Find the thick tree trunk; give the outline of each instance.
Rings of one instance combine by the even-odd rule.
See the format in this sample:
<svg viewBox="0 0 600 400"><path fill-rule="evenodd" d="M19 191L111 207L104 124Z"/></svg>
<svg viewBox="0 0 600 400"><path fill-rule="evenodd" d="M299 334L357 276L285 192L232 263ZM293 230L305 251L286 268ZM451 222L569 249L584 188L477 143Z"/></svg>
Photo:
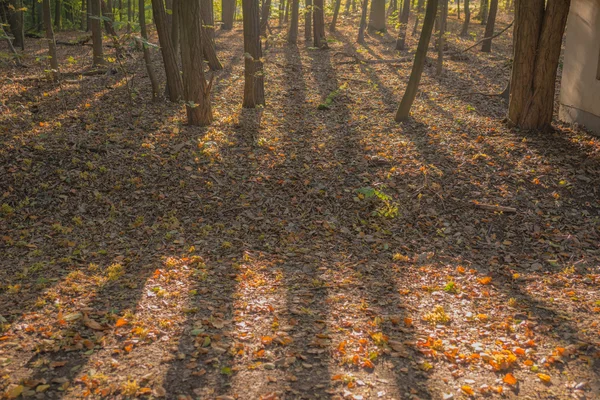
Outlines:
<svg viewBox="0 0 600 400"><path fill-rule="evenodd" d="M214 13L213 0L201 0L201 9L204 31L207 35L206 38L214 41L215 34L214 23L215 25L214 17Z"/></svg>
<svg viewBox="0 0 600 400"><path fill-rule="evenodd" d="M509 122L523 129L545 129L551 127L554 105L556 74L559 61L561 46L570 4L570 0L533 0L515 0L514 53L508 116Z"/></svg>
<svg viewBox="0 0 600 400"><path fill-rule="evenodd" d="M245 79L243 107L248 108L254 108L258 105L265 105L264 90L264 78L262 58L262 50L260 36L259 0L242 0L243 18L245 65L244 75Z"/></svg>
<svg viewBox="0 0 600 400"><path fill-rule="evenodd" d="M363 0L362 5L361 19L360 20L358 36L357 41L360 45L364 43L365 36L364 35L367 23L366 19L367 17L368 1L370 0Z"/></svg>
<svg viewBox="0 0 600 400"><path fill-rule="evenodd" d="M491 52L492 41L491 37L493 36L498 6L498 0L491 0L489 14L486 26L484 37L489 39L483 41L481 52Z"/></svg>
<svg viewBox="0 0 600 400"><path fill-rule="evenodd" d="M262 36L266 36L267 31L267 27L269 22L271 7L271 0L265 0L262 6L261 15L260 32Z"/></svg>
<svg viewBox="0 0 600 400"><path fill-rule="evenodd" d="M208 125L212 122L212 114L210 100L210 85L205 81L203 58L203 50L202 41L206 39L202 31L201 4L201 0L185 0L180 3L181 19L181 52L183 77L187 115L187 120L189 125L203 126Z"/></svg>
<svg viewBox="0 0 600 400"><path fill-rule="evenodd" d="M330 31L334 32L336 30L336 26L340 8L341 6L341 0L335 0L334 7L334 11L333 15L332 20L329 26Z"/></svg>
<svg viewBox="0 0 600 400"><path fill-rule="evenodd" d="M9 11L9 23L11 32L14 37L13 45L20 48L24 51L24 25L23 10L22 12L23 5L21 0L11 0L10 5L15 8Z"/></svg>
<svg viewBox="0 0 600 400"><path fill-rule="evenodd" d="M179 54L180 34L181 9L181 2L186 0L173 0L172 3L171 33L171 38L173 49L175 54Z"/></svg>
<svg viewBox="0 0 600 400"><path fill-rule="evenodd" d="M222 23L223 21L222 28L224 30L229 30L233 29L234 17L235 12L236 0L222 0L221 6L222 8Z"/></svg>
<svg viewBox="0 0 600 400"><path fill-rule="evenodd" d="M204 56L208 63L210 69L214 71L224 69L218 58L216 51L215 42L210 36L210 32L207 28L203 26L202 30L204 38L202 42Z"/></svg>
<svg viewBox="0 0 600 400"><path fill-rule="evenodd" d="M172 46L172 41L170 35L170 31L167 26L165 8L162 0L152 0L152 7L158 35L166 76L169 101L176 102L182 98L183 88L182 82L177 63L177 59Z"/></svg>
<svg viewBox="0 0 600 400"><path fill-rule="evenodd" d="M299 0L291 0L292 2L291 20L287 38L288 42L292 44L296 44L298 35L299 17Z"/></svg>
<svg viewBox="0 0 600 400"><path fill-rule="evenodd" d="M304 14L305 20L305 25L304 30L305 40L308 41L312 39L312 12L313 0L305 0L305 10Z"/></svg>
<svg viewBox="0 0 600 400"><path fill-rule="evenodd" d="M323 49L328 47L325 37L324 9L324 0L313 0L313 39L314 47L318 48Z"/></svg>
<svg viewBox="0 0 600 400"><path fill-rule="evenodd" d="M385 2L385 0L372 0L370 12L369 17L369 26L368 24L369 31L385 32L386 30Z"/></svg>
<svg viewBox="0 0 600 400"><path fill-rule="evenodd" d="M464 9L465 19L463 23L462 28L460 35L460 36L465 37L466 37L470 34L468 33L470 21L471 16L469 0L464 0Z"/></svg>
<svg viewBox="0 0 600 400"><path fill-rule="evenodd" d="M440 27L438 39L438 56L436 66L436 74L441 75L443 71L443 57L446 27L447 23L448 5L448 0L440 0L439 6L440 10Z"/></svg>
<svg viewBox="0 0 600 400"><path fill-rule="evenodd" d="M411 108L417 93L419 84L426 60L427 52L432 34L435 19L438 6L438 0L428 0L424 20L412 70L406 89L394 119L398 122L404 121L409 118Z"/></svg>
<svg viewBox="0 0 600 400"><path fill-rule="evenodd" d="M142 39L146 42L142 44L144 60L151 85L152 95L152 101L154 102L158 100L159 90L159 84L156 75L152 66L151 56L150 52L150 48L147 43L148 43L148 38L145 17L145 13L144 0L139 0L139 16L140 32Z"/></svg>
<svg viewBox="0 0 600 400"><path fill-rule="evenodd" d="M399 21L400 25L399 30L399 34L396 43L395 49L401 51L399 50L404 50L405 46L410 10L410 0L404 0L402 11L400 14Z"/></svg>
<svg viewBox="0 0 600 400"><path fill-rule="evenodd" d="M103 52L102 40L101 19L100 21L101 0L91 0L91 16L90 21L92 33L93 49L93 66L97 66L105 64Z"/></svg>
<svg viewBox="0 0 600 400"><path fill-rule="evenodd" d="M60 0L55 0L54 21L54 26L57 31L61 31L62 22L61 18L62 10L62 1Z"/></svg>
<svg viewBox="0 0 600 400"><path fill-rule="evenodd" d="M45 28L45 35L48 42L49 55L51 74L53 80L57 81L59 77L59 71L56 48L56 44L52 25L51 14L50 0L43 0L43 17Z"/></svg>

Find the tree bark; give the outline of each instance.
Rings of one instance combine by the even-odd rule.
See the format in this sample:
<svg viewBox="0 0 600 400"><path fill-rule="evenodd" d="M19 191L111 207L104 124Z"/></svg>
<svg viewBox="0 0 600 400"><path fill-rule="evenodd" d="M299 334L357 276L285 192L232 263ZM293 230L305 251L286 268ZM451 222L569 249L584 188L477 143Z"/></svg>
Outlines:
<svg viewBox="0 0 600 400"><path fill-rule="evenodd" d="M305 0L305 10L304 14L305 20L305 25L304 30L305 40L308 41L312 39L312 14L313 0Z"/></svg>
<svg viewBox="0 0 600 400"><path fill-rule="evenodd" d="M462 37L466 37L469 35L468 31L471 17L469 0L464 0L464 11L465 17L460 35Z"/></svg>
<svg viewBox="0 0 600 400"><path fill-rule="evenodd" d="M48 42L48 45L51 74L53 81L57 81L59 77L59 70L57 57L56 46L53 29L51 17L51 13L50 0L43 0L43 16L45 28L45 35Z"/></svg>
<svg viewBox="0 0 600 400"><path fill-rule="evenodd" d="M345 15L349 15L350 11L350 7L352 2L352 0L346 0L345 7L344 15L345 13Z"/></svg>
<svg viewBox="0 0 600 400"><path fill-rule="evenodd" d="M405 48L406 37L408 26L409 17L410 11L410 0L404 0L402 11L399 18L400 27L399 28L399 34L396 43L395 49L399 51Z"/></svg>
<svg viewBox="0 0 600 400"><path fill-rule="evenodd" d="M101 0L101 6L102 16L107 19L103 19L105 31L109 35L114 37L118 36L114 28L113 22L114 22L111 5L105 0Z"/></svg>
<svg viewBox="0 0 600 400"><path fill-rule="evenodd" d="M260 32L262 36L266 36L267 31L267 27L269 22L271 7L271 0L265 0L262 6L261 15Z"/></svg>
<svg viewBox="0 0 600 400"><path fill-rule="evenodd" d="M324 0L313 0L313 39L314 47L318 48L323 49L328 47L325 37L324 9Z"/></svg>
<svg viewBox="0 0 600 400"><path fill-rule="evenodd" d="M245 67L244 71L245 81L243 103L243 107L248 108L255 108L256 106L265 104L264 91L264 79L260 33L259 0L242 0L243 16L244 43L245 61Z"/></svg>
<svg viewBox="0 0 600 400"><path fill-rule="evenodd" d="M236 0L222 0L222 22L223 20L222 29L225 30L231 30L233 27L235 10L236 4Z"/></svg>
<svg viewBox="0 0 600 400"><path fill-rule="evenodd" d="M365 36L364 35L367 23L366 19L367 15L368 3L369 0L363 0L362 7L361 16L358 35L357 41L360 45L364 43Z"/></svg>
<svg viewBox="0 0 600 400"><path fill-rule="evenodd" d="M385 4L385 0L372 0L370 10L368 27L369 31L385 32L386 30Z"/></svg>
<svg viewBox="0 0 600 400"><path fill-rule="evenodd" d="M14 55L16 64L19 66L22 66L19 55L15 49L10 38L4 29L4 27L1 21L2 18L0 18L0 31L0 35L4 37L11 52Z"/></svg>
<svg viewBox="0 0 600 400"><path fill-rule="evenodd" d="M201 4L201 0L185 0L180 3L181 19L181 49L183 80L184 84L187 116L188 125L203 126L209 125L212 121L212 115L210 99L210 85L205 81L203 58L203 48L202 41L206 39L202 31Z"/></svg>
<svg viewBox="0 0 600 400"><path fill-rule="evenodd" d="M181 4L182 0L173 0L172 3L171 33L171 39L174 52L176 55L179 53L180 35L181 10Z"/></svg>
<svg viewBox="0 0 600 400"><path fill-rule="evenodd" d="M439 6L440 10L440 27L438 39L438 56L436 66L436 74L441 75L443 71L443 56L445 37L446 27L447 23L448 5L448 0L440 0Z"/></svg>
<svg viewBox="0 0 600 400"><path fill-rule="evenodd" d="M103 52L101 22L100 18L101 0L91 0L91 16L90 21L92 33L93 49L93 66L99 66L105 64Z"/></svg>
<svg viewBox="0 0 600 400"><path fill-rule="evenodd" d="M287 39L290 44L296 44L298 35L299 17L299 0L291 0L292 2L291 20Z"/></svg>
<svg viewBox="0 0 600 400"><path fill-rule="evenodd" d="M62 4L61 0L55 0L54 26L57 31L60 31L62 23L61 19L62 9Z"/></svg>
<svg viewBox="0 0 600 400"><path fill-rule="evenodd" d="M148 38L145 17L145 9L144 4L145 0L139 0L139 16L140 32L141 36L145 43L142 43L143 54L147 72L151 84L152 96L152 101L155 102L158 100L159 90L159 86L157 78L153 68L151 58L150 49L148 45Z"/></svg>
<svg viewBox="0 0 600 400"><path fill-rule="evenodd" d="M215 32L214 25L215 24L214 17L214 11L213 0L201 0L201 9L204 31L207 35L206 38L212 40L214 45Z"/></svg>
<svg viewBox="0 0 600 400"><path fill-rule="evenodd" d="M481 51L487 53L491 52L492 41L492 37L494 33L495 22L497 13L498 5L498 0L491 0L490 5L489 15L487 21L484 37L489 39L483 40Z"/></svg>
<svg viewBox="0 0 600 400"><path fill-rule="evenodd" d="M176 56L173 49L169 30L166 23L166 14L163 2L162 0L152 0L152 7L158 35L166 75L168 95L170 101L174 102L178 101L182 98L183 86L177 63Z"/></svg>
<svg viewBox="0 0 600 400"><path fill-rule="evenodd" d="M132 4L133 0L127 0L127 23L128 21L127 28L127 32L129 33L131 29L131 24L133 21L133 15Z"/></svg>
<svg viewBox="0 0 600 400"><path fill-rule="evenodd" d="M82 0L81 3L81 13L80 30L85 31L87 31L87 2L86 0ZM34 0L33 3L34 5L36 2L36 0Z"/></svg>
<svg viewBox="0 0 600 400"><path fill-rule="evenodd" d="M428 0L424 20L412 70L406 89L394 119L398 122L406 121L409 117L411 108L417 93L419 84L426 60L427 52L432 34L435 19L438 6L438 0Z"/></svg>
<svg viewBox="0 0 600 400"><path fill-rule="evenodd" d="M204 36L204 40L202 42L204 57L208 62L210 69L214 71L224 69L218 58L216 51L215 42L210 36L210 32L204 25L202 28L202 32Z"/></svg>
<svg viewBox="0 0 600 400"><path fill-rule="evenodd" d="M508 117L509 122L523 129L546 129L550 127L552 122L555 90L556 74L560 56L561 46L570 4L570 0L533 0L515 0L514 51Z"/></svg>
<svg viewBox="0 0 600 400"><path fill-rule="evenodd" d="M13 45L20 48L24 51L24 21L22 8L23 8L22 0L11 0L10 5L15 8L9 11L9 19L8 17L11 32L14 37Z"/></svg>
<svg viewBox="0 0 600 400"><path fill-rule="evenodd" d="M333 32L336 30L336 26L339 13L341 5L341 0L335 0L334 7L334 11L333 15L332 20L329 26L329 30Z"/></svg>

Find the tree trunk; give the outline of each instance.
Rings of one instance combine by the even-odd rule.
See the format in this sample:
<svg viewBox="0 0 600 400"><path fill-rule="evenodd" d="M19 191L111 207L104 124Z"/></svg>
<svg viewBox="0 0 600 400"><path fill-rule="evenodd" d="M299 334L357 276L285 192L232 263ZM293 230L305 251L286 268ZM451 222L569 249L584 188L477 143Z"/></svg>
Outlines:
<svg viewBox="0 0 600 400"><path fill-rule="evenodd" d="M462 28L460 35L460 36L465 37L466 37L470 34L468 33L470 21L471 16L469 0L464 0L464 9L465 19L463 23Z"/></svg>
<svg viewBox="0 0 600 400"><path fill-rule="evenodd" d="M296 44L298 35L299 15L299 0L291 0L292 2L291 20L289 29L288 34L288 42L292 44Z"/></svg>
<svg viewBox="0 0 600 400"><path fill-rule="evenodd" d="M425 0L418 0L417 5L417 10L418 12L422 12L423 11L424 1Z"/></svg>
<svg viewBox="0 0 600 400"><path fill-rule="evenodd" d="M177 63L176 56L173 49L169 30L166 23L166 14L163 2L162 0L152 0L152 7L162 55L166 76L169 101L176 102L182 98L183 88L182 82Z"/></svg>
<svg viewBox="0 0 600 400"><path fill-rule="evenodd" d="M457 8L457 19L459 20L461 19L460 6L460 0L456 0Z"/></svg>
<svg viewBox="0 0 600 400"><path fill-rule="evenodd" d="M62 21L61 20L62 8L62 4L61 0L55 0L54 21L54 26L57 31L61 30Z"/></svg>
<svg viewBox="0 0 600 400"><path fill-rule="evenodd" d="M410 10L410 0L404 0L402 11L400 15L399 21L400 25L399 30L399 34L396 43L395 49L399 51L404 50L405 46Z"/></svg>
<svg viewBox="0 0 600 400"><path fill-rule="evenodd" d="M4 37L11 52L14 55L16 64L19 66L22 66L19 55L15 49L10 38L4 29L4 27L2 23L1 22L2 18L0 16L0 37Z"/></svg>
<svg viewBox="0 0 600 400"><path fill-rule="evenodd" d="M210 100L210 85L205 81L203 58L203 48L202 41L206 39L202 31L201 0L183 0L180 5L181 17L181 49L182 67L187 116L187 121L189 125L203 126L209 125L212 121L212 114Z"/></svg>
<svg viewBox="0 0 600 400"><path fill-rule="evenodd" d="M330 31L334 32L336 30L336 26L340 8L341 6L341 0L335 0L334 7L334 11L333 15L332 20L329 27Z"/></svg>
<svg viewBox="0 0 600 400"><path fill-rule="evenodd" d="M363 0L362 7L361 16L358 35L357 41L360 45L364 43L365 36L364 35L366 27L367 22L366 21L368 5L368 0Z"/></svg>
<svg viewBox="0 0 600 400"><path fill-rule="evenodd" d="M318 48L323 49L328 47L325 37L324 10L324 0L313 0L313 39L314 47Z"/></svg>
<svg viewBox="0 0 600 400"><path fill-rule="evenodd" d="M281 0L279 1L278 10L278 17L279 27L282 27L283 25L285 11L286 7L286 3L285 0Z"/></svg>
<svg viewBox="0 0 600 400"><path fill-rule="evenodd" d="M392 15L398 9L397 0L390 0L390 2L386 13L386 17Z"/></svg>
<svg viewBox="0 0 600 400"><path fill-rule="evenodd" d="M50 0L43 0L43 17L45 29L45 35L48 42L49 55L51 74L53 81L57 81L59 77L59 73L55 39L52 25L51 14Z"/></svg>
<svg viewBox="0 0 600 400"><path fill-rule="evenodd" d="M214 71L224 69L218 58L216 51L215 42L210 36L210 32L207 28L203 26L202 31L204 38L202 42L203 48L204 57L208 62L210 69ZM188 1L184 0L182 1Z"/></svg>
<svg viewBox="0 0 600 400"><path fill-rule="evenodd" d="M90 21L92 33L93 49L93 66L97 66L105 64L103 53L102 38L101 22L100 18L101 0L91 0L91 16Z"/></svg>
<svg viewBox="0 0 600 400"><path fill-rule="evenodd" d="M132 4L133 0L127 0L127 23L128 21L127 28L127 32L129 33L131 29L131 24L133 21L133 15Z"/></svg>
<svg viewBox="0 0 600 400"><path fill-rule="evenodd" d="M312 39L312 10L313 0L305 0L305 10L304 14L305 18L305 25L304 30L305 40L308 41Z"/></svg>
<svg viewBox="0 0 600 400"><path fill-rule="evenodd" d="M439 7L440 5L440 27L438 39L438 57L436 65L436 74L441 75L443 71L443 55L445 38L445 34L447 22L448 6L448 0L440 0Z"/></svg>
<svg viewBox="0 0 600 400"><path fill-rule="evenodd" d="M235 10L236 4L236 0L222 0L222 22L223 20L222 29L225 30L231 30L233 27Z"/></svg>
<svg viewBox="0 0 600 400"><path fill-rule="evenodd" d="M284 19L284 23L288 23L289 19L289 15L290 5L291 1L288 0L286 3Z"/></svg>
<svg viewBox="0 0 600 400"><path fill-rule="evenodd" d="M254 108L258 105L265 105L264 90L264 78L262 58L262 50L260 36L259 0L242 0L244 40L245 64L244 74L245 78L243 105L246 108Z"/></svg>
<svg viewBox="0 0 600 400"><path fill-rule="evenodd" d="M386 30L385 2L385 0L372 0L370 12L369 17L369 26L368 24L369 31L385 32Z"/></svg>
<svg viewBox="0 0 600 400"><path fill-rule="evenodd" d="M345 13L345 15L349 15L350 11L350 7L352 2L352 0L346 0L345 7L344 15Z"/></svg>
<svg viewBox="0 0 600 400"><path fill-rule="evenodd" d="M159 86L157 78L153 68L151 58L150 49L148 45L148 38L146 25L145 18L145 9L144 4L145 0L139 0L139 16L140 32L141 36L144 41L142 44L143 54L147 72L150 80L152 93L152 101L154 102L158 100L159 90Z"/></svg>
<svg viewBox="0 0 600 400"><path fill-rule="evenodd" d="M176 55L179 54L180 34L181 9L181 2L186 0L173 0L172 4L171 33L171 39L174 52Z"/></svg>
<svg viewBox="0 0 600 400"><path fill-rule="evenodd" d="M494 32L495 23L498 6L498 0L491 0L489 14L487 22L485 31L484 38L489 38L491 39L484 40L482 46L481 51L489 53L491 50L492 41L491 37L493 36Z"/></svg>
<svg viewBox="0 0 600 400"><path fill-rule="evenodd" d="M508 120L513 124L523 129L545 129L551 126L554 104L556 73L559 61L561 46L570 4L570 0L548 0L546 5L545 0L515 0L514 52L508 116Z"/></svg>
<svg viewBox="0 0 600 400"><path fill-rule="evenodd" d="M435 19L438 6L438 0L428 0L424 20L412 70L406 89L394 119L398 122L404 121L408 119L410 114L410 110L415 99L423 70L425 65L427 52L432 34Z"/></svg>
<svg viewBox="0 0 600 400"><path fill-rule="evenodd" d="M267 31L267 27L269 22L271 6L271 0L265 0L262 6L261 15L260 32L262 36L266 36Z"/></svg>
<svg viewBox="0 0 600 400"><path fill-rule="evenodd" d="M214 13L213 0L201 0L201 9L204 31L207 35L206 38L214 41L215 34L214 23L215 25L214 17Z"/></svg>
<svg viewBox="0 0 600 400"><path fill-rule="evenodd" d="M112 7L105 0L101 0L101 9L103 17L105 17L103 20L106 33L111 36L116 37L117 34L114 28L113 21Z"/></svg>
<svg viewBox="0 0 600 400"><path fill-rule="evenodd" d="M86 0L82 0L81 3L81 13L80 30L85 31L87 31L87 2ZM34 5L36 2L36 0L34 0Z"/></svg>
<svg viewBox="0 0 600 400"><path fill-rule="evenodd" d="M24 51L24 27L23 10L22 12L23 5L21 0L10 0L10 5L15 8L9 11L9 19L8 17L11 32L14 37L13 45L20 48Z"/></svg>

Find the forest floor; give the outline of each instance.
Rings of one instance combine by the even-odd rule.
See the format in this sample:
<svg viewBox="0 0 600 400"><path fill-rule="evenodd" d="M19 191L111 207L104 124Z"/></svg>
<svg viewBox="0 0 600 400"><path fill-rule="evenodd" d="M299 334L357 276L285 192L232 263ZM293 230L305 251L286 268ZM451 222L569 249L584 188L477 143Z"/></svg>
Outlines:
<svg viewBox="0 0 600 400"><path fill-rule="evenodd" d="M217 72L212 101L216 121L208 128L187 127L182 105L150 102L149 86L140 53L132 50L123 63L134 86L130 101L123 74L67 77L59 86L44 79L45 41L27 39L27 69L0 66L0 396L15 398L148 397L178 399L406 399L499 398L600 398L600 141L581 130L561 125L552 133L524 133L503 124L507 104L499 97L464 94L472 91L499 93L508 82L511 32L495 39L492 54L458 53L483 35L483 26L472 24L473 38L456 38L460 22L451 14L449 41L443 75L435 75L435 54L432 49L410 122L398 124L392 120L409 74L417 38L409 36L409 52L394 52L395 33L368 35L365 46L355 44L357 17L343 17L337 33L328 33L330 50L317 50L300 40L298 47L287 45L276 28L265 53L267 107L260 110L242 110L243 72L242 31L218 32L217 45L225 70ZM90 68L91 46L58 46L62 71L76 72ZM357 59L400 59L395 63L359 63ZM58 33L59 40L71 40L82 33ZM481 204L511 207L502 213ZM329 95L332 101L328 108L319 107ZM155 68L160 71L160 58L155 50ZM511 19L502 15L498 30Z"/></svg>

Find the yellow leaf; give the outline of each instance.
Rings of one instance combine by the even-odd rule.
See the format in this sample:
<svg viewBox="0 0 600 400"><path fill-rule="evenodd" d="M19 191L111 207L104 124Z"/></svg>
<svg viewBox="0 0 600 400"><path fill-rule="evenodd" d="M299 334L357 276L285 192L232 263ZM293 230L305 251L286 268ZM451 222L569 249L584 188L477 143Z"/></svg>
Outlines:
<svg viewBox="0 0 600 400"><path fill-rule="evenodd" d="M542 373L538 373L537 375L539 379L546 383L550 382L551 381L551 377L548 375Z"/></svg>
<svg viewBox="0 0 600 400"><path fill-rule="evenodd" d="M6 397L10 399L14 399L20 396L24 390L24 386L20 385L18 385L13 387L6 392Z"/></svg>
<svg viewBox="0 0 600 400"><path fill-rule="evenodd" d="M517 382L517 380L512 373L507 373L503 379L504 382L510 385L515 385Z"/></svg>

